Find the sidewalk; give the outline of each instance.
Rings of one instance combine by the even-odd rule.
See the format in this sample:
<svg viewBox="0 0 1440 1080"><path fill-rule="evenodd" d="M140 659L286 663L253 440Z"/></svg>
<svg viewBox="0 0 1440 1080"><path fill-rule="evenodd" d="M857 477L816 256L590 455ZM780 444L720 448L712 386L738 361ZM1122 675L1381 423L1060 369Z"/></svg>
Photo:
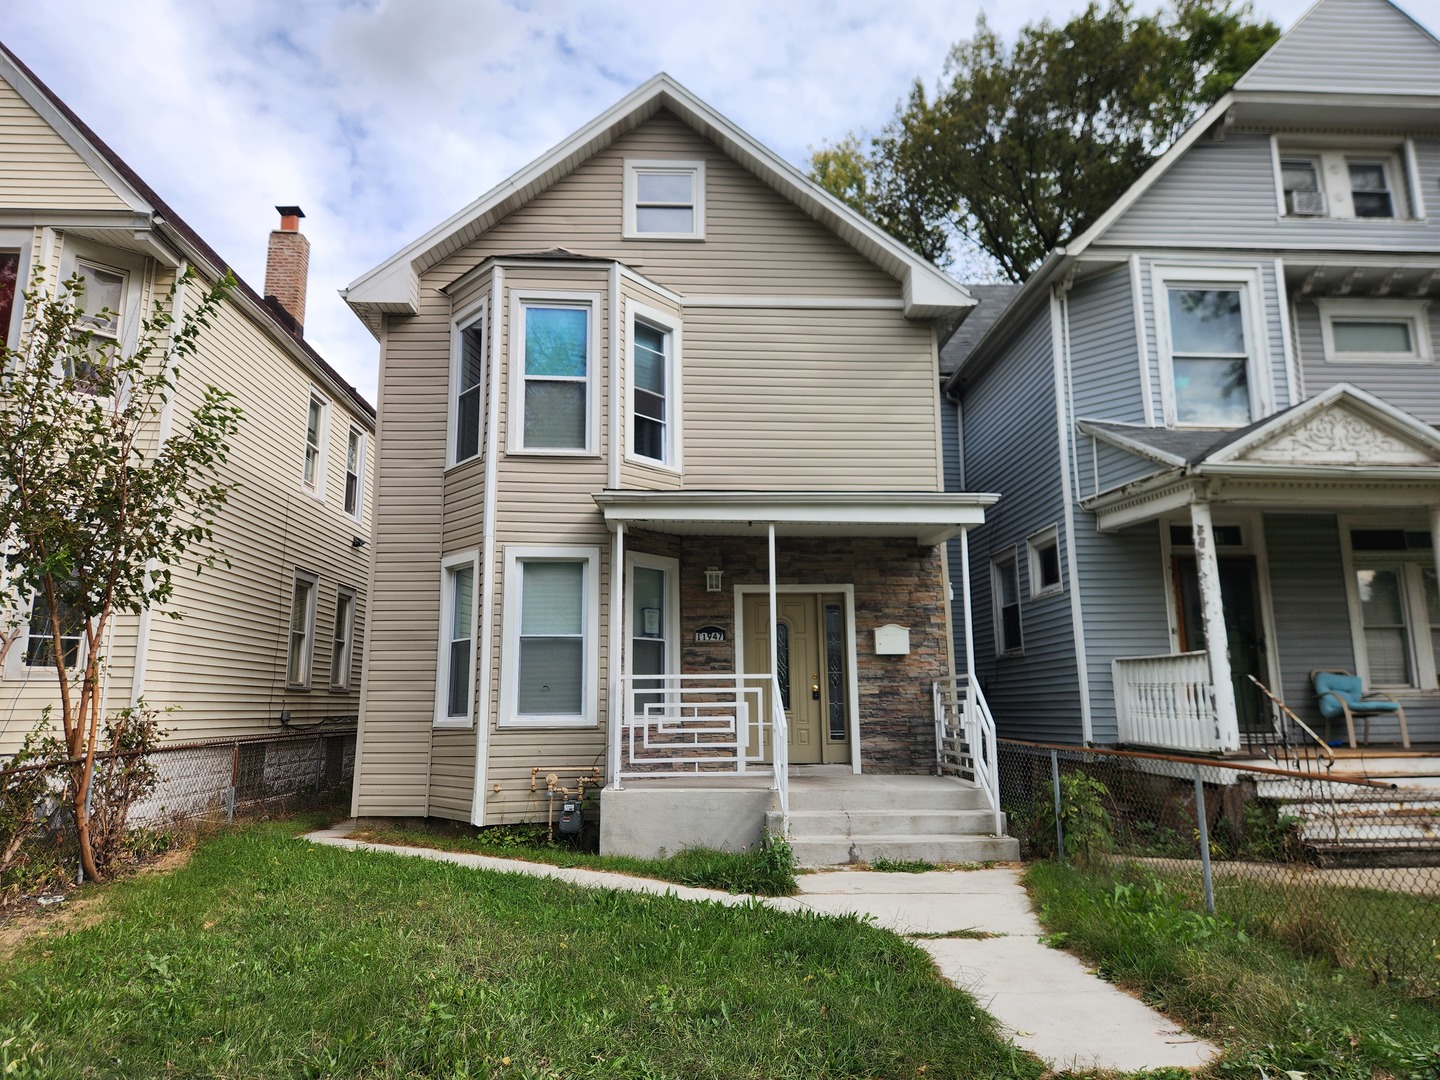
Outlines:
<svg viewBox="0 0 1440 1080"><path fill-rule="evenodd" d="M878 925L904 935L970 932L988 937L923 937L914 942L931 953L944 977L976 997L980 1005L1000 1020L1013 1042L1060 1069L1108 1069L1125 1071L1166 1066L1200 1067L1219 1053L1215 1047L1184 1032L1165 1017L1090 973L1077 958L1039 943L1042 931L1014 869L901 874L845 871L801 875L799 896L761 899L775 909L872 916ZM446 861L479 869L560 880L578 886L675 896L736 906L752 903L755 898L614 873L412 847L373 844L348 839L351 822L307 835L312 842Z"/></svg>

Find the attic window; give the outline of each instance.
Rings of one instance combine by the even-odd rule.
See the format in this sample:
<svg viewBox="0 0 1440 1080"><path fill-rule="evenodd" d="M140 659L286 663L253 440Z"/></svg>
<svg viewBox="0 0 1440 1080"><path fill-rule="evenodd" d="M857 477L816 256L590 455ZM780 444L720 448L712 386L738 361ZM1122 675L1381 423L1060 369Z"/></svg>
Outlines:
<svg viewBox="0 0 1440 1080"><path fill-rule="evenodd" d="M1416 187L1410 167L1413 155L1407 143L1384 140L1359 139L1341 144L1317 146L1276 146L1277 175L1281 188L1281 213L1285 219L1415 219L1420 217L1418 198L1409 198Z"/></svg>
<svg viewBox="0 0 1440 1080"><path fill-rule="evenodd" d="M704 238L705 165L703 161L659 160L638 160L626 159L624 175L624 237L639 239L677 239L692 240Z"/></svg>

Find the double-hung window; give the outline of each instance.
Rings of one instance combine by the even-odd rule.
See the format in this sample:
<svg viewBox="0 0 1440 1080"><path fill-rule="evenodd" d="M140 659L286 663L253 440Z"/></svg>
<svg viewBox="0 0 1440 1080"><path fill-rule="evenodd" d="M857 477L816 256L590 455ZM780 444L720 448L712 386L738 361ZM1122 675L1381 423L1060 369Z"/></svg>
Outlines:
<svg viewBox="0 0 1440 1080"><path fill-rule="evenodd" d="M23 659L24 666L41 668L54 667L56 663L56 640L51 617L51 606L43 593L37 591L33 596L27 628L27 638ZM83 652L84 635L80 617L62 601L58 604L59 642L59 653L67 670L73 670L79 665Z"/></svg>
<svg viewBox="0 0 1440 1080"><path fill-rule="evenodd" d="M598 722L598 549L559 547L507 547L505 570L505 662L502 689L502 724L546 726L592 726Z"/></svg>
<svg viewBox="0 0 1440 1080"><path fill-rule="evenodd" d="M1021 597L1018 573L1018 561L1012 549L991 562L992 597L996 656L1017 654L1023 651L1022 624L1020 602Z"/></svg>
<svg viewBox="0 0 1440 1080"><path fill-rule="evenodd" d="M624 237L634 239L670 239L693 240L703 239L705 234L705 163L700 160L642 160L626 159L624 176Z"/></svg>
<svg viewBox="0 0 1440 1080"><path fill-rule="evenodd" d="M1411 146L1402 141L1358 138L1337 143L1276 145L1276 163L1281 192L1280 214L1287 219L1309 219L1313 218L1397 220L1421 216L1420 199L1412 172L1414 158Z"/></svg>
<svg viewBox="0 0 1440 1080"><path fill-rule="evenodd" d="M526 452L590 452L593 445L593 388L597 358L595 318L599 298L567 296L519 297L512 312L513 338L519 341L518 354L512 351L512 361L518 373L511 416L511 449Z"/></svg>
<svg viewBox="0 0 1440 1080"><path fill-rule="evenodd" d="M627 332L630 345L630 456L644 462L678 469L680 465L679 357L681 333L678 318L627 300Z"/></svg>
<svg viewBox="0 0 1440 1080"><path fill-rule="evenodd" d="M1166 424L1208 428L1241 428L1267 412L1272 395L1268 383L1268 355L1262 334L1255 330L1265 324L1254 308L1261 289L1259 271L1253 268L1177 267L1158 266L1153 269L1153 289Z"/></svg>
<svg viewBox="0 0 1440 1080"><path fill-rule="evenodd" d="M78 387L88 390L100 382L100 370L118 353L121 342L122 316L127 278L126 273L83 259L76 259L73 272L80 278L81 288L76 299L77 309L82 313L77 327L90 335L88 346L83 353L68 350L64 359L64 376L75 380Z"/></svg>
<svg viewBox="0 0 1440 1080"><path fill-rule="evenodd" d="M323 497L325 477L325 454L327 442L329 405L328 401L313 390L308 397L302 475L302 482L305 489L318 498Z"/></svg>
<svg viewBox="0 0 1440 1080"><path fill-rule="evenodd" d="M479 456L482 426L486 345L485 327L483 319L458 331L452 383L453 404L451 410L452 436L451 463L456 465Z"/></svg>
<svg viewBox="0 0 1440 1080"><path fill-rule="evenodd" d="M346 453L346 469L343 511L358 521L363 515L363 489L365 454L365 436L358 428L351 427L348 431Z"/></svg>
<svg viewBox="0 0 1440 1080"><path fill-rule="evenodd" d="M342 585L337 591L332 637L330 684L332 690L348 690L351 682L355 609L355 592Z"/></svg>
<svg viewBox="0 0 1440 1080"><path fill-rule="evenodd" d="M1440 661L1440 601L1430 535L1426 530L1355 528L1348 531L1349 549L1353 570L1357 654L1362 656L1369 685L1388 688L1435 688Z"/></svg>
<svg viewBox="0 0 1440 1080"><path fill-rule="evenodd" d="M437 670L435 725L469 725L472 719L474 700L476 613L475 594L476 572L476 553L472 551L446 558L442 563L439 659Z"/></svg>
<svg viewBox="0 0 1440 1080"><path fill-rule="evenodd" d="M314 647L314 633L318 580L314 575L303 571L297 571L293 584L289 626L286 682L290 688L305 689L310 688Z"/></svg>

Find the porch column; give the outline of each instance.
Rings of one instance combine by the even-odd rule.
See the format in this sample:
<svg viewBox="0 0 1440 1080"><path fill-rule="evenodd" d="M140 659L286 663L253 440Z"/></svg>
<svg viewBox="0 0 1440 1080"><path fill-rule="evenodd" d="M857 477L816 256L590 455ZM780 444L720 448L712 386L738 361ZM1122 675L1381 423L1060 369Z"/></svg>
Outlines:
<svg viewBox="0 0 1440 1080"><path fill-rule="evenodd" d="M610 768L610 784L618 790L621 786L620 777L622 740L626 700L623 676L624 628L624 569L626 525L621 521L616 527L612 549L608 657L610 704L607 726L607 745Z"/></svg>
<svg viewBox="0 0 1440 1080"><path fill-rule="evenodd" d="M1223 750L1239 750L1238 715L1230 662L1216 549L1214 544L1213 523L1208 503L1197 501L1189 505L1205 634L1219 748Z"/></svg>
<svg viewBox="0 0 1440 1080"><path fill-rule="evenodd" d="M1437 577L1440 577L1440 506L1432 506L1429 513L1430 527L1432 542L1432 552L1435 562Z"/></svg>
<svg viewBox="0 0 1440 1080"><path fill-rule="evenodd" d="M965 673L968 681L974 682L975 674L975 658L971 586L967 528L960 531L961 571L963 603L963 620L965 651Z"/></svg>
<svg viewBox="0 0 1440 1080"><path fill-rule="evenodd" d="M773 523L768 526L769 609L770 622L769 631L770 671L772 678L778 675L778 654L777 631L778 619L776 577L776 550L775 527Z"/></svg>

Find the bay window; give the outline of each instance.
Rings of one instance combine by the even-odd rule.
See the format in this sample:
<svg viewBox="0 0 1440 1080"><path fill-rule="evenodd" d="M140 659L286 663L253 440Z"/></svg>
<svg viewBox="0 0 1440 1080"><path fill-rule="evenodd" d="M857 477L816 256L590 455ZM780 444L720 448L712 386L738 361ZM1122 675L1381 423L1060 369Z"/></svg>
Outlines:
<svg viewBox="0 0 1440 1080"><path fill-rule="evenodd" d="M512 395L510 450L522 452L591 452L593 448L594 383L598 357L596 319L599 299L583 294L559 294L541 297L517 296L512 312L512 367L516 380Z"/></svg>

